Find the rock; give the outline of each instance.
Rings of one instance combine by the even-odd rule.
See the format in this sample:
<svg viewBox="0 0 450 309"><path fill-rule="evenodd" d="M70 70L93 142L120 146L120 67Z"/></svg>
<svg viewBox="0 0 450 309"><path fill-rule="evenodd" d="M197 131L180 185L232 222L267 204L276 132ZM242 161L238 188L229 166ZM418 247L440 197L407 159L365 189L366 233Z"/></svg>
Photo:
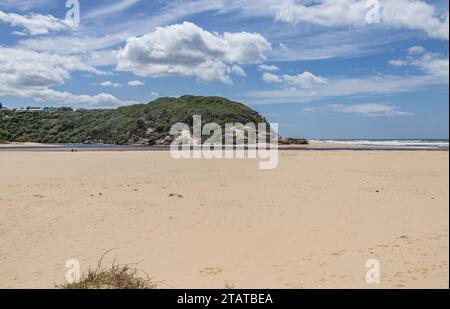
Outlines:
<svg viewBox="0 0 450 309"><path fill-rule="evenodd" d="M280 145L308 145L309 143L306 139L292 138L281 138L279 142Z"/></svg>
<svg viewBox="0 0 450 309"><path fill-rule="evenodd" d="M183 195L179 194L172 193L168 195L170 196L168 197L172 197L183 198Z"/></svg>

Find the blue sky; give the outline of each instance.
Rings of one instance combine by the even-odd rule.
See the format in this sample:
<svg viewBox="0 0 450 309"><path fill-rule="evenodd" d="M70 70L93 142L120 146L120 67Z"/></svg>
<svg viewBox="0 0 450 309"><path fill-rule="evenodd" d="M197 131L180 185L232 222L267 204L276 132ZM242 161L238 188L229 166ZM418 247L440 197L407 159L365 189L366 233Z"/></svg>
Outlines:
<svg viewBox="0 0 450 309"><path fill-rule="evenodd" d="M448 1L376 0L170 0L166 1L122 0L78 1L80 9L80 24L66 18L66 0L0 0L0 101L9 107L32 106L71 106L77 108L112 108L123 105L148 102L158 97L189 94L222 96L245 103L280 125L280 131L283 136L318 138L448 138L449 91L448 30Z"/></svg>

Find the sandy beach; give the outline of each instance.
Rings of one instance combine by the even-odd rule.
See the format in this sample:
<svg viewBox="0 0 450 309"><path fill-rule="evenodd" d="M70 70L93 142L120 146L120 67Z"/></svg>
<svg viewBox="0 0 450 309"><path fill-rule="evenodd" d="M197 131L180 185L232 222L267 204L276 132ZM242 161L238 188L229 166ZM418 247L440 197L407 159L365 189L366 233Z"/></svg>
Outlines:
<svg viewBox="0 0 450 309"><path fill-rule="evenodd" d="M428 152L281 151L278 169L268 171L259 170L257 160L173 160L167 152L15 152L0 152L0 288L51 288L64 281L66 260L74 258L80 260L82 271L95 266L101 255L112 248L104 263L134 263L157 281L160 288L223 288L230 285L239 288L449 288L449 234L449 156L448 151ZM381 266L381 283L369 285L364 279L367 271L365 264L368 259L378 259Z"/></svg>

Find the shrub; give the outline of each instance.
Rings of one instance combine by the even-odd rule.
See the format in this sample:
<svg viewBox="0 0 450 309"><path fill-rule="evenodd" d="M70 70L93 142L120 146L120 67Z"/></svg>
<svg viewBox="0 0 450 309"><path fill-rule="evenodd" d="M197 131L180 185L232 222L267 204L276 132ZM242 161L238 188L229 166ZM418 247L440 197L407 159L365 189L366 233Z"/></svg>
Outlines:
<svg viewBox="0 0 450 309"><path fill-rule="evenodd" d="M132 267L129 265L118 265L112 264L111 267L105 268L102 265L102 256L95 270L89 268L88 272L82 275L80 281L77 283L65 283L60 285L56 285L56 288L63 289L153 289L157 288L157 283L153 282L151 278L144 272Z"/></svg>

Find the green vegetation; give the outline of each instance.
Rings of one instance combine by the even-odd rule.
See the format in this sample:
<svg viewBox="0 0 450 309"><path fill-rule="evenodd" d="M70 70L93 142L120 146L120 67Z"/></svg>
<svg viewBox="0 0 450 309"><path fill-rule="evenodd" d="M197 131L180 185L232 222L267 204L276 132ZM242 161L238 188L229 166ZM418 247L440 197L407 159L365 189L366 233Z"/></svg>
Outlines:
<svg viewBox="0 0 450 309"><path fill-rule="evenodd" d="M113 110L79 110L75 111L68 109L51 112L22 113L8 112L0 113L0 140L16 142L63 143L91 143L118 144L122 145L129 144L164 145L170 144L173 138L169 133L173 124L180 122L192 126L193 115L201 115L203 124L214 122L222 126L226 123L259 123L267 121L255 111L240 103L233 102L224 98L213 97L184 96L180 98L160 98L150 103L123 107Z"/></svg>

